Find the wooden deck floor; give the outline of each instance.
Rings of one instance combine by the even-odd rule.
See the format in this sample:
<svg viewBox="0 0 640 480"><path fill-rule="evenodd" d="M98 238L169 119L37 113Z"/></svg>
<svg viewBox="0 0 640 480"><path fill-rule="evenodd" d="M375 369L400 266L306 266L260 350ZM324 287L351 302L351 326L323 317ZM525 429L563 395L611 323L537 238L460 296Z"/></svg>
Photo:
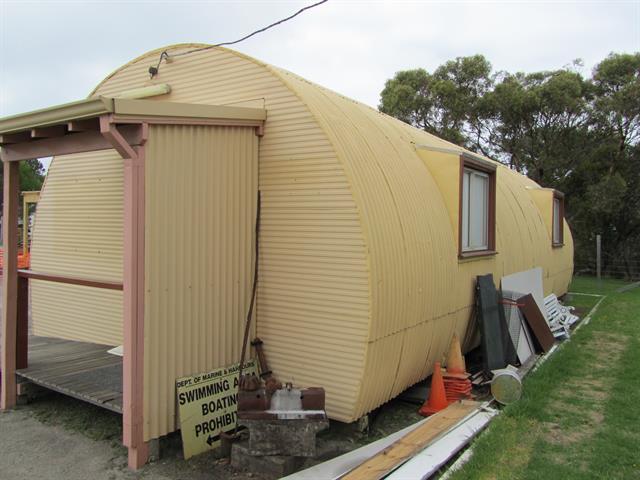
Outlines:
<svg viewBox="0 0 640 480"><path fill-rule="evenodd" d="M113 347L102 345L44 337L29 336L29 359L28 368L16 371L18 376L44 387L122 414L122 358L106 352Z"/></svg>

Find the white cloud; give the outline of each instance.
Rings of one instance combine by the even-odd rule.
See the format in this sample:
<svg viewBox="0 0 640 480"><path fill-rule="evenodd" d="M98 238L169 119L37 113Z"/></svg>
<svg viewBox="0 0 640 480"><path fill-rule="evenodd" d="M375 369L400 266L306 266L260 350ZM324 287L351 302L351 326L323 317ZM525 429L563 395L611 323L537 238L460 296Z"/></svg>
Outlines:
<svg viewBox="0 0 640 480"><path fill-rule="evenodd" d="M524 71L559 68L577 58L584 58L587 72L611 51L640 51L640 2L509 2L353 1L332 0L306 12L292 20L235 46L238 50L289 70L375 107L385 80L401 69L423 67L430 70L457 56L483 53L499 70ZM179 42L216 42L234 39L290 14L313 1L114 1L26 1L0 0L0 116L81 98L87 95L99 81L120 65L148 50Z"/></svg>

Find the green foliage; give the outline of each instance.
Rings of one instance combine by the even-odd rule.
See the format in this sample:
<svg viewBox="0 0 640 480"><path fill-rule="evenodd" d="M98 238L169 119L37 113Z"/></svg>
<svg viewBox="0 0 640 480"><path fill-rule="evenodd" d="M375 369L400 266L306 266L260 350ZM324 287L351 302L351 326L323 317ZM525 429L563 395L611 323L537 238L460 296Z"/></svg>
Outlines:
<svg viewBox="0 0 640 480"><path fill-rule="evenodd" d="M525 174L543 186L559 189L565 193L565 207L576 245L576 265L583 266L594 262L596 234L602 234L605 270L630 277L640 276L640 232L640 54L612 54L596 66L590 78L585 78L575 67L580 67L580 61L559 70L528 73L492 72L490 63L481 55L457 58L440 66L432 74L423 69L399 72L387 82L381 94L380 110L452 142L487 155Z"/></svg>
<svg viewBox="0 0 640 480"><path fill-rule="evenodd" d="M45 175L44 168L41 162L37 158L20 162L20 191L37 191L41 190ZM0 169L0 204L2 203L3 195L3 169Z"/></svg>
<svg viewBox="0 0 640 480"><path fill-rule="evenodd" d="M44 179L44 168L40 161L36 159L34 159L21 162L20 167L20 185L21 191L37 191L41 189Z"/></svg>
<svg viewBox="0 0 640 480"><path fill-rule="evenodd" d="M399 72L393 79L387 81L383 91L379 110L393 116L452 142L460 144L465 143L465 132L474 117L479 101L491 85L491 65L481 54L470 57L460 57L441 66L432 74L420 69Z"/></svg>

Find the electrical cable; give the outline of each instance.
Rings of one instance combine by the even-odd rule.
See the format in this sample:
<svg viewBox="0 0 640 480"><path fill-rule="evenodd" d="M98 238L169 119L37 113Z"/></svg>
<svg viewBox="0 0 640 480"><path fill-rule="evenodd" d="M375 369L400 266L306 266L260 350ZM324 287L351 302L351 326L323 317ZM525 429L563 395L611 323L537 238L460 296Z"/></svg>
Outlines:
<svg viewBox="0 0 640 480"><path fill-rule="evenodd" d="M255 31L239 39L233 41L225 42L198 48L170 55L165 49L161 54L157 64L158 65L149 67L149 73L152 78L157 75L163 59L167 60L170 58L182 56L206 50L217 47L237 44L259 33L261 33L273 27L281 24L292 19L305 11L325 3L329 0L322 0L302 8L293 14L287 17Z"/></svg>

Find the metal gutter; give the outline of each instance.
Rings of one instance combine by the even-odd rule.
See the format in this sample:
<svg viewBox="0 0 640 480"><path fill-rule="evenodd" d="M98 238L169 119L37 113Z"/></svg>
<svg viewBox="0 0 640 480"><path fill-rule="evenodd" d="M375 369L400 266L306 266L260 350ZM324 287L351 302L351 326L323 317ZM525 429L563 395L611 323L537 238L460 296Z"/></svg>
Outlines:
<svg viewBox="0 0 640 480"><path fill-rule="evenodd" d="M2 118L0 120L0 134L15 133L33 128L64 123L70 121L96 117L108 113L113 113L114 110L113 99L101 96L84 100L68 103Z"/></svg>
<svg viewBox="0 0 640 480"><path fill-rule="evenodd" d="M254 108L213 105L167 102L148 100L141 100L118 98L114 98L114 115L120 115L174 117L206 119L245 120L256 120L261 121L266 119L266 110Z"/></svg>
<svg viewBox="0 0 640 480"><path fill-rule="evenodd" d="M107 114L111 114L115 116L152 118L157 117L165 117L186 119L246 121L259 122L266 120L266 110L253 108L196 104L104 97L100 96L88 99L55 106L11 116L0 119L0 134L12 134L40 127L64 124L71 121L94 118Z"/></svg>

